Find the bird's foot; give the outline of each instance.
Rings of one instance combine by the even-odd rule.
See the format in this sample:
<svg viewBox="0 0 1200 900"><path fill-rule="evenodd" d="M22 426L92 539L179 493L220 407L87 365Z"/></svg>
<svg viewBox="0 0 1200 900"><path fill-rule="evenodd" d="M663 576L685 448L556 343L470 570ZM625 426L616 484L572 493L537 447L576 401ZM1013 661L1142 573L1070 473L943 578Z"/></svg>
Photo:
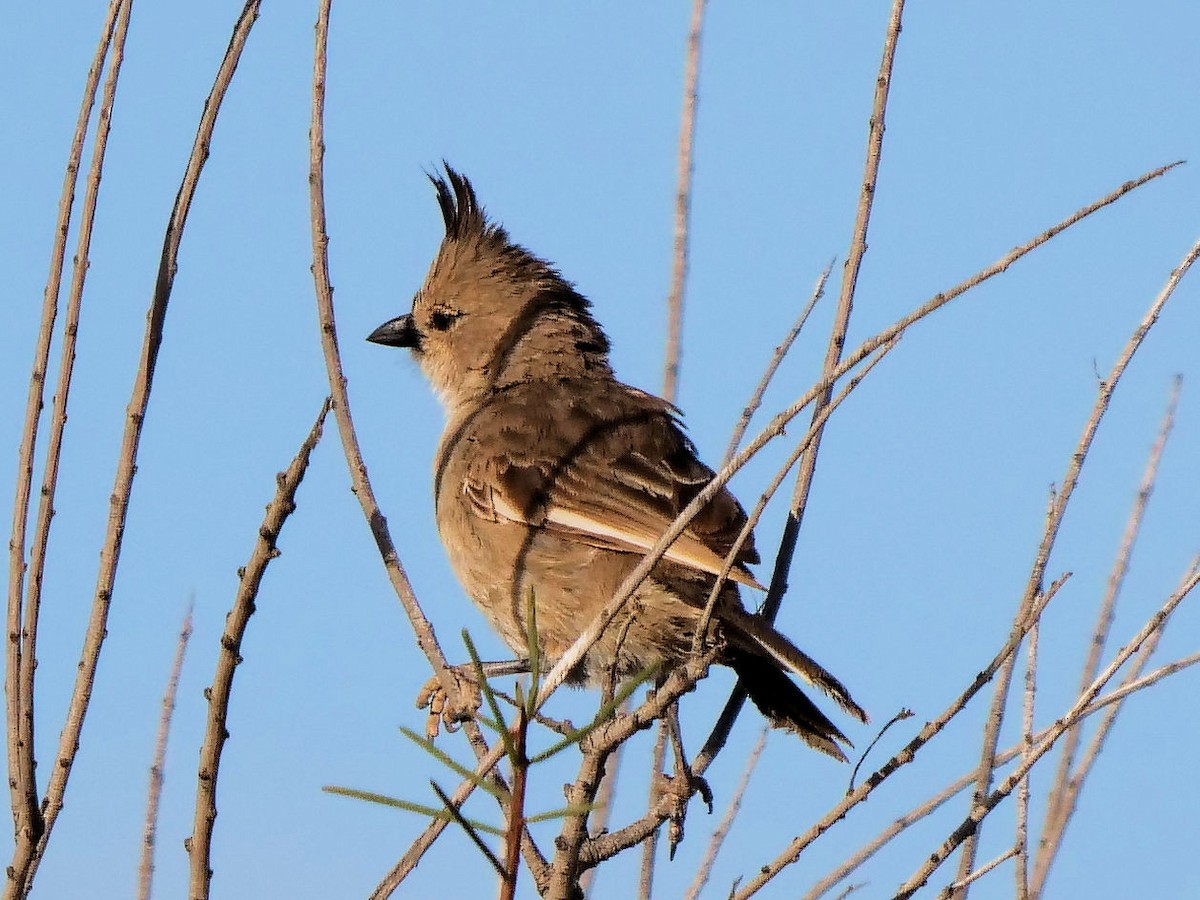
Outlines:
<svg viewBox="0 0 1200 900"><path fill-rule="evenodd" d="M688 801L697 793L705 803L710 814L713 810L713 793L706 779L694 773L689 768L674 775L661 774L659 788L660 800L668 821L668 836L669 858L673 859L677 847L684 839L684 826Z"/></svg>
<svg viewBox="0 0 1200 900"><path fill-rule="evenodd" d="M428 708L429 714L426 725L426 736L430 741L437 737L442 723L448 732L458 731L461 722L472 720L482 703L482 696L473 672L469 666L454 666L447 670L453 683L453 692L449 693L439 679L435 677L426 682L416 697L416 708Z"/></svg>

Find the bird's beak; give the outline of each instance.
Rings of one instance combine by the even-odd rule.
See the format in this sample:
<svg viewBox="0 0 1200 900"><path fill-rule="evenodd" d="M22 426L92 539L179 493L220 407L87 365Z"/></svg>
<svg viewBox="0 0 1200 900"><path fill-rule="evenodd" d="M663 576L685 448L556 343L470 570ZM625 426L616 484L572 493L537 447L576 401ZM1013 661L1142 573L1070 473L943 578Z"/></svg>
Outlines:
<svg viewBox="0 0 1200 900"><path fill-rule="evenodd" d="M411 314L405 314L385 322L368 335L367 340L382 345L413 349L420 349L420 333L416 327Z"/></svg>

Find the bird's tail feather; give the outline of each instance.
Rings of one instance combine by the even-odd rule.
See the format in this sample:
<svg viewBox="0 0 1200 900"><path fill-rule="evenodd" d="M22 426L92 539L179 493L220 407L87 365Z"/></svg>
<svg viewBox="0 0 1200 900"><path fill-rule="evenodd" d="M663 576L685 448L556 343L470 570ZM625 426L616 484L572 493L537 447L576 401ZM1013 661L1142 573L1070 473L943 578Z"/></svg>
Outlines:
<svg viewBox="0 0 1200 900"><path fill-rule="evenodd" d="M731 648L727 662L736 672L749 697L773 726L793 731L811 747L844 762L848 759L839 742L852 746L849 740L820 710L770 657Z"/></svg>
<svg viewBox="0 0 1200 900"><path fill-rule="evenodd" d="M796 731L811 745L841 759L846 758L833 739L850 742L815 705L784 673L793 673L834 700L842 709L865 724L868 720L867 714L854 700L841 682L762 618L737 609L724 609L720 614L729 648L729 663L741 677L750 697L764 714L775 722Z"/></svg>
<svg viewBox="0 0 1200 900"><path fill-rule="evenodd" d="M743 650L765 652L782 668L795 674L831 698L848 713L864 723L869 721L868 715L852 698L846 687L832 674L801 650L763 618L737 609L721 610L720 617L730 644Z"/></svg>

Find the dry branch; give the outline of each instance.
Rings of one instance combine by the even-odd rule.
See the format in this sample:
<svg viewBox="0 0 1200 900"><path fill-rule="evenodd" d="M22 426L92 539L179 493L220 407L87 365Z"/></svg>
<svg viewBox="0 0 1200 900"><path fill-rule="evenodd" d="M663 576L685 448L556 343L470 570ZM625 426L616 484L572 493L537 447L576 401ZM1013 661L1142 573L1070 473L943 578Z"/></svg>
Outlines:
<svg viewBox="0 0 1200 900"><path fill-rule="evenodd" d="M759 736L744 765L741 777L731 797L725 814L711 836L708 846L695 874L693 881L684 896L684 900L697 900L701 892L709 879L718 854L727 836L740 809L743 798L748 788L750 779L765 748L770 729L764 726L761 730Z"/></svg>
<svg viewBox="0 0 1200 900"><path fill-rule="evenodd" d="M706 0L693 0L685 60L684 91L677 157L678 163L671 284L667 300L667 330L662 398L676 403L681 359L682 322L689 258L689 224L694 165L693 152L695 139L700 55ZM649 900L653 883L658 837L656 830L648 836L643 846L638 893L639 900ZM666 719L660 723L651 755L650 768L651 792L662 771L668 737ZM605 777L615 782L619 754Z"/></svg>
<svg viewBox="0 0 1200 900"><path fill-rule="evenodd" d="M1068 506L1100 424L1110 404L1113 393L1129 364L1183 277L1200 255L1200 242L1196 242L1169 276L1166 283L1130 337L1107 377L1100 383L1098 395L1067 469L1061 488L1056 497L1032 566L1024 594L1019 603L1016 619L1020 621L1032 606L1042 588L1045 570ZM981 806L987 802L994 769L1000 729L1011 683L1013 660L1009 659L1001 671L994 690L992 704L984 736L974 801ZM974 831L964 838L958 881L963 880L975 867L978 832Z"/></svg>
<svg viewBox="0 0 1200 900"><path fill-rule="evenodd" d="M1077 699L1071 708L1050 727L1046 736L1032 752L1024 755L1020 764L981 802L973 804L970 813L946 839L896 892L896 900L906 900L927 883L930 876L971 834L977 833L979 824L990 811L1006 798L1037 762L1053 747L1064 732L1078 723L1106 685L1123 665L1164 627L1168 619L1179 605L1200 583L1200 558L1194 560L1177 588L1089 687Z"/></svg>
<svg viewBox="0 0 1200 900"><path fill-rule="evenodd" d="M863 845L835 869L826 875L803 895L803 900L817 900L852 873L900 833L930 815L974 782L976 770L972 769L957 780L895 820L876 837ZM1120 688L1099 697L1087 706L1076 719L1076 723L1121 702L1131 695L1152 685L1171 675L1200 662L1200 652L1166 665L1143 677L1126 681ZM1024 740L997 755L997 765L1004 765L1026 752ZM1046 727L1033 734L1033 744L1038 745L1050 735L1052 727Z"/></svg>
<svg viewBox="0 0 1200 900"><path fill-rule="evenodd" d="M54 436L49 444L28 585L28 599L24 601L26 567L25 552L35 452L49 364L50 347L57 315L65 253L83 148L103 66L113 42L118 16L127 9L124 0L111 0L101 37L86 79L60 197L58 217L28 393L15 482L7 611L8 637L5 680L9 783L17 844L13 864L31 853L44 828L36 783L33 733L37 619L40 606L42 577L66 405L55 395ZM69 310L62 358L65 366L73 359L73 345L87 249L82 228L79 241L84 254L76 260L74 302ZM107 135L107 115L103 136L98 134L88 186L98 185ZM114 51L105 94L110 108L121 55ZM90 186L84 216L89 236L95 208L95 190ZM60 374L60 393L64 385Z"/></svg>
<svg viewBox="0 0 1200 900"><path fill-rule="evenodd" d="M761 406L763 398L779 367L798 337L819 300L824 296L825 287L832 268L831 262L818 278L808 300L782 342L774 350L765 370L733 429L730 439L722 459L722 465L727 464L737 450L753 416Z"/></svg>
<svg viewBox="0 0 1200 900"><path fill-rule="evenodd" d="M193 832L186 843L190 866L189 896L194 900L205 900L209 897L212 872L211 847L213 828L217 814L216 789L222 750L229 735L227 727L228 709L236 668L242 661L241 646L267 565L278 556L277 541L283 526L295 508L296 491L306 472L311 454L321 436L330 401L326 398L312 428L288 468L277 476L277 491L267 507L252 553L245 567L239 570L239 586L220 641L220 650L212 685L206 692L209 708L206 730L200 753Z"/></svg>
<svg viewBox="0 0 1200 900"><path fill-rule="evenodd" d="M843 819L850 810L862 802L882 783L902 767L912 762L917 752L945 727L995 675L1000 666L1017 650L1026 632L1023 628L1018 634L1011 634L993 658L954 701L934 719L926 723L912 740L860 785L850 792L802 835L793 840L785 850L769 863L763 866L752 880L734 894L735 900L744 900L756 893L784 869L796 861L802 852L837 822ZM1026 627L1036 621L1045 607L1053 598L1066 580L1064 576L1051 586L1040 599Z"/></svg>
<svg viewBox="0 0 1200 900"><path fill-rule="evenodd" d="M1096 624L1082 672L1079 688L1082 692L1094 679L1115 617L1115 607L1157 476L1158 467L1173 425L1182 382L1176 377L1158 435L1151 449L1144 473L1115 558L1105 594L1098 611ZM1040 896L1052 862L1061 846L1066 827L1073 813L1081 788L1101 743L1114 723L1117 710L1113 710L1104 720L1088 755L1077 770L1073 766L1082 731L1078 728L1071 729L1065 736L1055 777L1046 804L1046 813L1034 867L1032 895ZM1140 656L1127 681L1137 677L1148 658L1148 654Z"/></svg>
<svg viewBox="0 0 1200 900"><path fill-rule="evenodd" d="M248 0L238 21L203 111L196 137L166 231L156 284L147 317L147 326L124 429L110 505L108 526L101 551L96 590L71 699L43 804L44 829L33 846L21 839L15 850L5 896L20 896L27 892L63 803L63 798L78 748L106 628L134 475L138 449L162 339L165 317L177 264L178 251L190 204L208 153L216 118L257 13L260 0Z"/></svg>
<svg viewBox="0 0 1200 900"><path fill-rule="evenodd" d="M848 331L858 278L867 249L867 237L881 159L887 106L896 52L902 27L904 0L893 0L891 12L875 87L859 201L849 249L843 269L843 279L823 367L823 375L828 376L838 367ZM774 568L767 599L762 611L764 617L773 622L780 607L814 475L824 429L823 425L816 429L811 445L803 457ZM830 402L834 381L822 390L813 405L812 420L815 425L823 410Z"/></svg>
<svg viewBox="0 0 1200 900"><path fill-rule="evenodd" d="M158 817L162 787L164 782L166 749L184 659L193 628L193 604L189 604L177 641L176 652L162 701L162 708L156 740L147 795L147 808L143 833L143 841L138 880L138 900L151 900Z"/></svg>
<svg viewBox="0 0 1200 900"><path fill-rule="evenodd" d="M693 171L693 150L696 125L700 48L706 0L693 0L686 58L684 97L678 147L678 168L674 225L674 238L671 285L667 302L667 336L664 369L663 397L673 403L676 396L680 365L683 308L688 266L690 201Z"/></svg>

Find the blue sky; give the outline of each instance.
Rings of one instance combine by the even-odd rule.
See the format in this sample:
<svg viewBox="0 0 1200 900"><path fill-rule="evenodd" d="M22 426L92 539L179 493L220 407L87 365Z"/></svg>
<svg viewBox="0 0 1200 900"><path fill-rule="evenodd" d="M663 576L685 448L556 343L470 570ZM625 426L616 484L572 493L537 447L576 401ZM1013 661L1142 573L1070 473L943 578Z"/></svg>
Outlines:
<svg viewBox="0 0 1200 900"><path fill-rule="evenodd" d="M468 627L487 657L505 653L454 582L434 530L428 473L442 415L416 367L404 355L361 340L374 326L407 308L442 234L425 174L443 158L471 176L487 209L593 299L622 380L655 391L660 385L687 3L595 5L335 4L330 46L326 173L332 276L350 395L369 470L410 576L449 656L462 657L457 631ZM1103 374L1200 228L1200 178L1192 162L1107 209L913 330L837 415L828 431L781 626L846 682L879 723L906 705L918 716L883 739L878 764L956 695L1001 643L1038 543L1049 485L1060 481ZM185 236L96 691L64 811L35 896L128 896L134 884L147 773L161 696L183 610L194 599L197 617L170 744L155 886L163 897L184 890L197 754L218 638L265 505L327 392L312 295L306 175L314 4L265 4L226 102ZM1199 158L1200 6L1179 0L1139 3L911 4L898 54L877 200L849 338L852 345L1122 182L1172 160ZM424 722L410 701L427 675L354 498L332 426L299 493L242 650L219 789L215 897L364 896L423 825L412 816L321 794L329 782L424 799L428 777L450 781L397 732ZM701 71L692 242L679 402L701 454L714 463L758 376L827 262L847 252L887 3L711 5ZM166 221L200 112L240 3L137 5L135 9L97 216L39 647L39 757L47 774L93 589L120 431ZM1200 287L1186 280L1118 389L1049 569L1076 573L1045 621L1038 723L1047 724L1071 702L1093 615L1175 373L1186 378L1178 419L1116 620L1118 646L1171 591L1200 545L1200 404L1196 396ZM10 489L62 170L102 12L96 3L15 4L0 37L11 86L0 99L10 138L0 143L5 329L1 330L0 496ZM1190 896L1200 892L1195 866L1195 672L1131 701L1088 788L1050 886L1054 896ZM841 796L849 772L774 733L709 894L768 860ZM796 897L848 852L973 763L982 702L764 894ZM421 865L406 896L476 897L492 892L486 866L452 836ZM856 874L867 896L886 896L960 820L962 799ZM772 411L803 392L818 370L833 302L820 309L767 396ZM660 866L660 897L680 896L716 820L694 809L677 861ZM758 727L749 711L711 777L720 803L729 796ZM685 730L697 744L730 685L719 673L685 702ZM1163 639L1160 662L1195 652L1200 616L1185 605ZM782 444L733 482L750 504L787 450ZM634 761L616 805L618 823L637 815L646 765ZM625 896L636 869L622 862L601 874L598 896ZM985 834L981 860L1007 846L1011 808ZM1011 896L1008 869L977 885L978 898ZM757 533L769 557L783 517L776 503ZM557 805L567 768L544 775L546 805ZM558 700L563 715L586 716L587 694Z"/></svg>

